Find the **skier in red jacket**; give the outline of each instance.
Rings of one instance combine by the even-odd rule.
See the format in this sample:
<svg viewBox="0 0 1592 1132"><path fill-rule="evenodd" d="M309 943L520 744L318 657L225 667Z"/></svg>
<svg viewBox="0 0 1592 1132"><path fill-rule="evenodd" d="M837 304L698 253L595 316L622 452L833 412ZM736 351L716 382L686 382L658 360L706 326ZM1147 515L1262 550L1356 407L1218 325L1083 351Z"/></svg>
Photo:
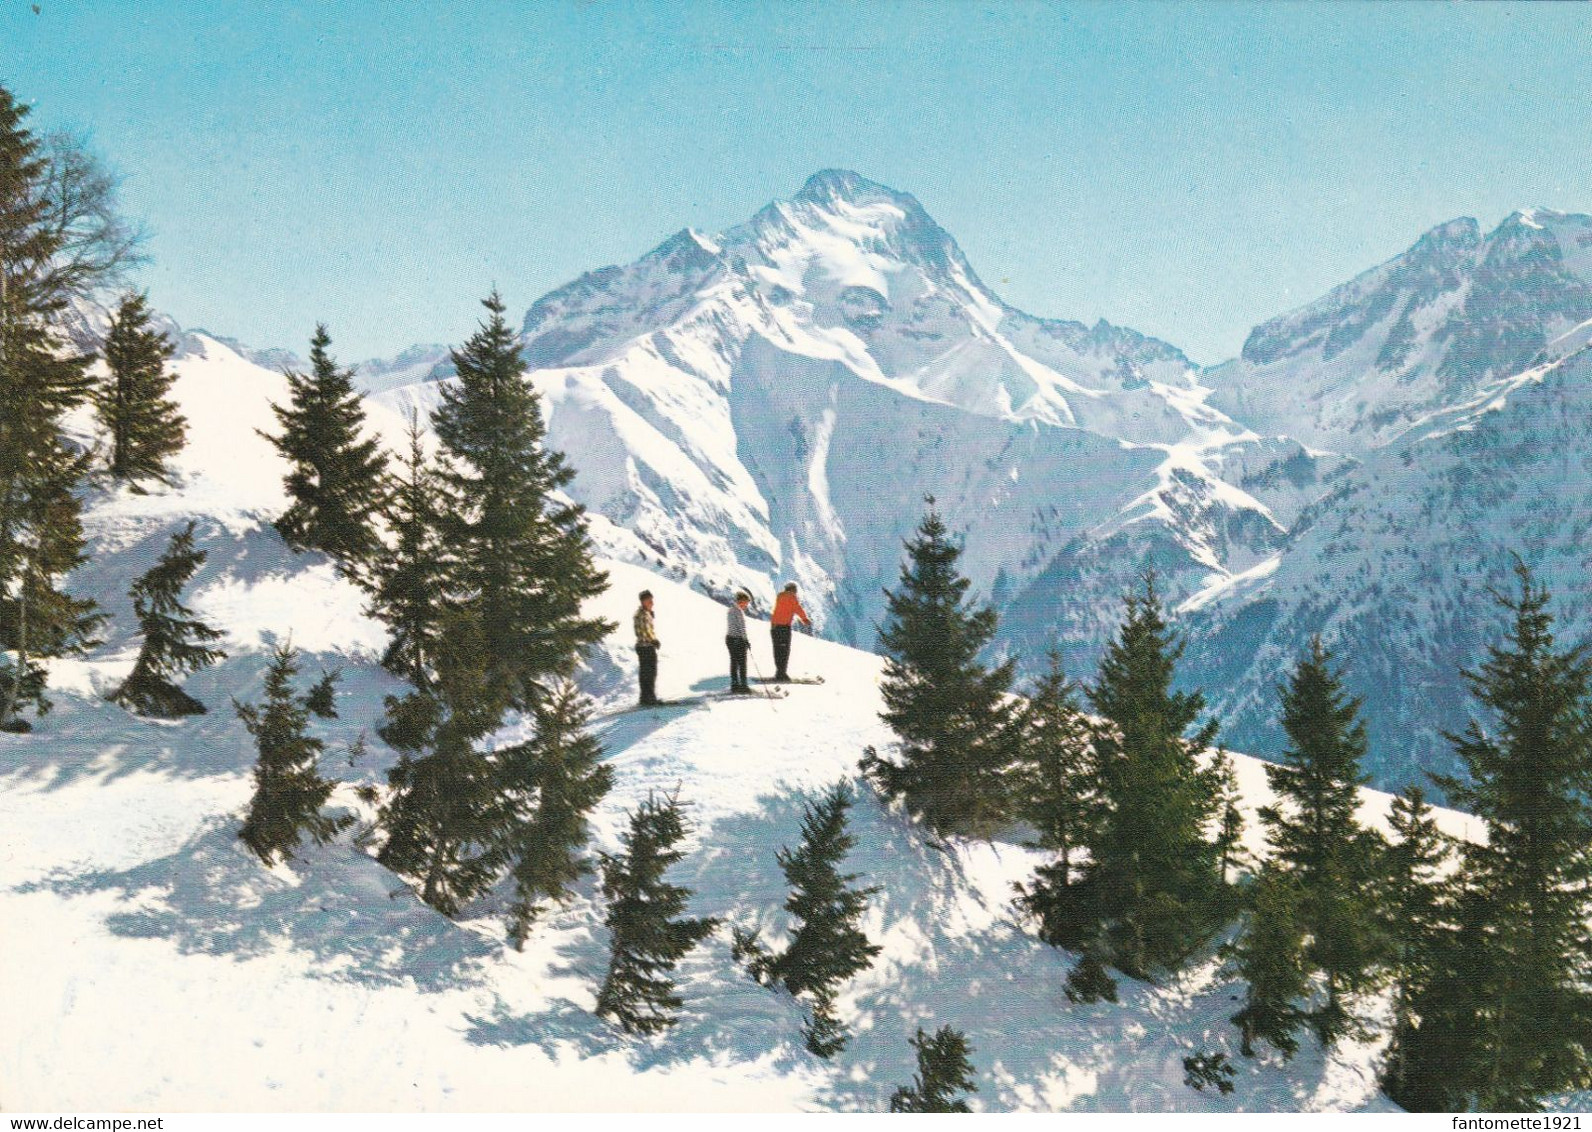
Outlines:
<svg viewBox="0 0 1592 1132"><path fill-rule="evenodd" d="M811 629L811 620L797 598L797 584L793 581L787 583L777 597L771 617L771 635L776 673L773 678L776 683L790 680L787 670L791 649L793 627L793 619L799 618L804 625Z"/></svg>

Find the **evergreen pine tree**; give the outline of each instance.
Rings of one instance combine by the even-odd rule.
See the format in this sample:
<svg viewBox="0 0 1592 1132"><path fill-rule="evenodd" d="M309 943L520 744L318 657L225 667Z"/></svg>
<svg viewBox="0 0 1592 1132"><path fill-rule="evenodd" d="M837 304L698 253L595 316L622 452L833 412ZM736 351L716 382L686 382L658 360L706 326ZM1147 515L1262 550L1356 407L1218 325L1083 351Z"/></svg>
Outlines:
<svg viewBox="0 0 1592 1132"><path fill-rule="evenodd" d="M41 716L51 708L41 659L82 654L100 642L93 636L104 619L91 599L75 598L63 588L63 577L87 559L80 502L75 491L87 473L90 456L52 438L35 451L35 461L22 481L14 483L7 522L0 521L0 571L0 583L6 570L10 570L9 586L0 584L0 649L9 650L10 656L0 656L0 731L29 731L19 712L31 705Z"/></svg>
<svg viewBox="0 0 1592 1132"><path fill-rule="evenodd" d="M977 1091L971 1059L972 1050L963 1033L944 1025L931 1038L920 1027L911 1042L916 1052L918 1071L912 1085L898 1088L890 1099L890 1112L895 1113L971 1113L965 1094Z"/></svg>
<svg viewBox="0 0 1592 1132"><path fill-rule="evenodd" d="M1297 921L1306 938L1305 955L1308 967L1324 976L1327 999L1310 1017L1325 1043L1330 1045L1350 1021L1343 996L1366 988L1387 947L1376 913L1378 895L1375 882L1383 848L1380 837L1357 821L1360 788L1370 780L1359 769L1367 747L1364 724L1358 720L1358 702L1344 696L1340 677L1320 639L1315 637L1286 684L1279 689L1288 744L1279 764L1268 764L1264 771L1279 804L1260 809L1275 865L1292 876L1297 892Z"/></svg>
<svg viewBox="0 0 1592 1132"><path fill-rule="evenodd" d="M561 453L546 448L546 432L537 395L527 380L516 336L503 317L505 308L495 292L484 302L490 316L464 347L452 353L457 379L443 386L432 421L441 452L439 480L444 490L443 529L452 599L469 608L481 628L488 688L505 708L531 709L557 678L570 675L579 653L614 628L611 623L582 615L581 602L604 591L607 578L594 564L581 507L558 501L554 495L574 478Z"/></svg>
<svg viewBox="0 0 1592 1132"><path fill-rule="evenodd" d="M389 626L390 640L381 662L388 671L406 679L417 688L428 687L439 629L439 614L447 592L439 534L438 485L428 459L417 415L412 410L408 422L408 454L400 459L401 472L389 492L386 519L394 538L393 546L382 555L373 571L373 591L369 612Z"/></svg>
<svg viewBox="0 0 1592 1132"><path fill-rule="evenodd" d="M319 324L311 341L310 373L288 372L289 404L272 406L282 431L279 436L266 435L290 466L283 483L292 503L276 521L276 529L294 550L320 550L336 558L345 570L357 576L383 548L371 522L383 503L386 458L375 438L362 438L365 422L363 402L354 387L352 371L338 366L328 351L331 341L325 326Z"/></svg>
<svg viewBox="0 0 1592 1132"><path fill-rule="evenodd" d="M1232 883L1231 871L1243 868L1248 861L1248 855L1243 846L1244 821L1241 807L1242 797L1233 760L1225 750L1218 750L1213 758L1210 779L1214 783L1217 818L1217 833L1215 843L1218 859L1218 875L1223 885Z"/></svg>
<svg viewBox="0 0 1592 1132"><path fill-rule="evenodd" d="M1076 965L1069 973L1065 986L1066 998L1075 1003L1089 1003L1101 1001L1118 1002L1117 985L1096 954L1100 949L1086 949Z"/></svg>
<svg viewBox="0 0 1592 1132"><path fill-rule="evenodd" d="M682 918L691 890L665 881L666 872L684 857L676 846L688 831L677 798L671 794L660 801L650 794L631 816L630 828L621 838L623 850L619 856L602 855L603 894L608 906L606 921L611 937L611 964L597 998L596 1013L617 1023L628 1033L652 1034L675 1024L682 999L676 994L672 973L681 958L716 929L718 921L708 918Z"/></svg>
<svg viewBox="0 0 1592 1132"><path fill-rule="evenodd" d="M341 668L323 672L322 677L311 688L304 698L306 708L312 715L325 719L338 719L335 701L336 686L341 674Z"/></svg>
<svg viewBox="0 0 1592 1132"><path fill-rule="evenodd" d="M287 859L305 833L322 844L348 823L320 813L335 785L318 774L317 763L325 748L322 741L306 733L309 711L291 686L298 671L297 651L285 644L276 648L266 674L264 704L257 705L234 702L237 714L255 740L259 754L254 776L256 787L250 809L239 836L267 865L279 857Z"/></svg>
<svg viewBox="0 0 1592 1132"><path fill-rule="evenodd" d="M222 638L219 631L196 619L180 599L181 592L208 555L194 546L195 523L191 521L181 530L173 534L163 555L152 568L132 584L130 594L144 640L131 674L110 698L135 713L158 718L173 718L206 712L206 706L185 693L175 682L184 675L208 667L225 657L224 651L205 644Z"/></svg>
<svg viewBox="0 0 1592 1132"><path fill-rule="evenodd" d="M1084 879L1091 898L1092 948L1105 949L1099 958L1136 977L1176 966L1226 919L1232 901L1220 873L1220 821L1222 768L1219 760L1203 768L1198 758L1215 740L1214 721L1186 736L1204 706L1199 693L1171 692L1174 671L1182 646L1167 627L1152 577L1146 576L1143 594L1129 594L1125 623L1101 660L1098 682L1088 691L1094 710L1105 719L1095 736L1106 816L1095 834Z"/></svg>
<svg viewBox="0 0 1592 1132"><path fill-rule="evenodd" d="M136 485L143 480L171 481L171 474L166 462L183 448L186 437L186 422L169 393L176 376L165 368L173 350L169 338L149 326L150 313L145 295L131 292L123 298L111 322L104 347L104 357L110 374L95 395L98 414L109 435L108 470L114 479Z"/></svg>
<svg viewBox="0 0 1592 1132"><path fill-rule="evenodd" d="M1249 907L1240 933L1232 949L1236 971L1246 984L1245 1002L1231 1020L1241 1028L1243 1055L1255 1056L1254 1041L1263 1039L1290 1058L1298 1049L1297 1031L1308 1019L1303 1003L1309 989L1305 952L1306 934L1300 913L1303 897L1297 877L1269 862L1261 869L1248 894Z"/></svg>
<svg viewBox="0 0 1592 1132"><path fill-rule="evenodd" d="M1395 837L1386 852L1384 898L1381 916L1391 947L1388 965L1392 983L1391 1036L1381 1078L1384 1091L1402 1106L1413 1111L1440 1104L1446 1095L1446 1065L1451 1059L1444 1050L1432 1048L1446 1011L1435 1009L1434 995L1455 955L1455 930L1452 920L1454 885L1449 877L1450 841L1438 828L1421 787L1411 787L1393 800L1388 822ZM1431 1014L1435 1024L1421 1033L1417 1004ZM1422 1080L1422 1069L1435 1072L1436 1080Z"/></svg>
<svg viewBox="0 0 1592 1132"><path fill-rule="evenodd" d="M1412 1005L1428 1044L1438 1044L1448 1087L1445 1110L1519 1111L1539 1109L1546 1096L1592 1086L1592 943L1586 926L1592 905L1592 665L1582 648L1556 648L1548 594L1518 562L1519 597L1496 595L1512 618L1507 644L1493 647L1479 671L1465 673L1474 695L1489 712L1491 729L1474 719L1465 734L1449 736L1469 775L1439 780L1457 805L1484 821L1487 837L1461 846L1462 867L1453 960L1441 966L1431 987ZM1406 1074L1428 1081L1437 1070L1433 1052L1412 1043L1404 1048Z"/></svg>
<svg viewBox="0 0 1592 1132"><path fill-rule="evenodd" d="M782 849L775 856L792 890L784 905L794 922L791 941L778 956L766 952L753 933L735 932L735 955L748 959L752 974L766 985L780 983L793 996L809 998L812 1014L808 1027L808 1047L821 1056L830 1056L845 1045L844 1032L831 1012L834 995L842 983L869 966L882 948L870 942L859 925L869 898L880 890L876 887L853 887L858 875L840 873L840 865L857 840L847 831L847 814L853 799L844 782L834 785L817 802L804 806L801 844L796 850Z"/></svg>
<svg viewBox="0 0 1592 1132"><path fill-rule="evenodd" d="M931 496L927 513L907 547L898 590L886 593L888 615L879 635L887 658L881 690L886 709L881 715L899 738L898 761L884 758L870 748L862 760L862 770L886 797L903 799L909 811L921 817L935 832L987 835L1011 814L1008 777L1021 745L1018 707L1009 694L1015 660L986 669L977 659L996 631L997 617L992 607L976 607L966 596L970 582L956 571L962 548L950 538Z"/></svg>
<svg viewBox="0 0 1592 1132"><path fill-rule="evenodd" d="M478 748L479 741L499 724L502 710L488 690L481 629L468 610L452 609L442 613L434 678L426 688L386 699L386 717L377 734L401 756L388 775L392 791L379 820L388 837L377 858L386 868L419 881L421 900L449 917L457 915L467 903L487 890L498 876L497 841L500 835L501 801L495 768L489 755Z"/></svg>
<svg viewBox="0 0 1592 1132"><path fill-rule="evenodd" d="M1049 669L1032 691L1023 718L1022 743L1015 782L1016 813L1037 831L1036 847L1056 853L1056 860L1038 867L1032 884L1019 891L1019 902L1041 921L1043 938L1052 945L1076 949L1080 945L1088 914L1079 906L1081 873L1080 848L1092 842L1104 817L1092 731L1077 702L1075 687L1063 672L1059 653L1051 652Z"/></svg>
<svg viewBox="0 0 1592 1132"><path fill-rule="evenodd" d="M540 901L564 899L573 883L591 870L579 854L588 837L588 816L611 788L612 769L601 763L602 746L585 731L590 714L574 682L563 680L534 712L536 730L532 740L496 753L505 811L501 840L516 890L510 913L509 939L521 950Z"/></svg>
<svg viewBox="0 0 1592 1132"><path fill-rule="evenodd" d="M65 436L62 417L89 397L88 359L71 352L58 323L68 299L111 277L128 252L116 229L108 182L87 157L68 148L49 151L24 126L27 110L0 86L0 668L0 730L28 730L19 713L27 706L48 711L42 658L79 653L88 647L98 619L92 602L73 598L62 587L63 577L85 559L77 488L90 462Z"/></svg>

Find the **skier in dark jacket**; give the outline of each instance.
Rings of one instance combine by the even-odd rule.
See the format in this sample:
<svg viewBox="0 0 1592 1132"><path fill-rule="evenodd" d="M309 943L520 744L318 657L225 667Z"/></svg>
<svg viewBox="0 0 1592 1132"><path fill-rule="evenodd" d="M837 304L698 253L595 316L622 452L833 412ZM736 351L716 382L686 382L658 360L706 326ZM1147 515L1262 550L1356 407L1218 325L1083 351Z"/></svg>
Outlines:
<svg viewBox="0 0 1592 1132"><path fill-rule="evenodd" d="M751 693L747 675L747 660L749 649L745 614L751 596L743 590L736 594L735 603L728 608L726 642L730 658L730 692L735 693Z"/></svg>
<svg viewBox="0 0 1592 1132"><path fill-rule="evenodd" d="M642 590L639 595L639 607L634 616L635 646L639 664L640 704L646 706L657 704L656 683L658 664L659 641L656 635L653 611L653 596L650 590Z"/></svg>

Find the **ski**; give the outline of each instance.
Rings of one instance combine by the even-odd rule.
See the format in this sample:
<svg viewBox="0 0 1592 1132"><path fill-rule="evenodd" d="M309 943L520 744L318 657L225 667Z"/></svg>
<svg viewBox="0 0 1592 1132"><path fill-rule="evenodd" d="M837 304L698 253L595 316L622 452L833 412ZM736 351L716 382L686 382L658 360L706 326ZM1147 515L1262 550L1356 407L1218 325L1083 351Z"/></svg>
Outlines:
<svg viewBox="0 0 1592 1132"><path fill-rule="evenodd" d="M768 686L744 693L725 691L712 692L704 694L700 699L707 700L752 699L780 699L787 698L789 691L776 687Z"/></svg>
<svg viewBox="0 0 1592 1132"><path fill-rule="evenodd" d="M752 682L757 684L778 686L784 684L820 685L825 683L825 678L821 676L798 676L796 677L789 677L783 680L772 678L756 677Z"/></svg>
<svg viewBox="0 0 1592 1132"><path fill-rule="evenodd" d="M620 716L663 708L686 707L713 701L736 699L783 699L788 697L788 691L777 687L764 687L748 693L735 693L725 690L659 701L651 704L632 704L592 716L591 723Z"/></svg>

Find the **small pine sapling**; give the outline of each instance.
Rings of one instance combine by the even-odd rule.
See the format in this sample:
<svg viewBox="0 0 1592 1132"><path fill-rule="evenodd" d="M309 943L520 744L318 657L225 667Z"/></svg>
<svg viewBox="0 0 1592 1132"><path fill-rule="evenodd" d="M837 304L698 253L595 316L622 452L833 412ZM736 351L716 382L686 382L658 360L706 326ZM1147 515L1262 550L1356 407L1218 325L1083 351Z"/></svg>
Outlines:
<svg viewBox="0 0 1592 1132"><path fill-rule="evenodd" d="M254 774L256 787L250 809L239 836L266 864L290 857L304 833L318 843L324 843L351 822L351 817L333 818L320 812L336 784L319 776L317 765L325 744L305 731L310 715L302 697L294 693L291 682L298 671L297 651L285 644L276 648L266 674L264 703L256 705L233 702L238 715L255 741L259 754Z"/></svg>
<svg viewBox="0 0 1592 1132"><path fill-rule="evenodd" d="M1231 1019L1242 1031L1241 1051L1246 1058L1255 1056L1255 1040L1265 1040L1289 1059L1298 1049L1297 1031L1309 1018L1301 1003L1310 990L1305 953L1306 939L1299 917L1300 894L1295 878L1269 863L1256 879L1250 894L1250 908L1232 951L1234 969L1247 984L1243 1006Z"/></svg>
<svg viewBox="0 0 1592 1132"><path fill-rule="evenodd" d="M226 652L203 643L220 639L223 633L196 619L180 599L181 591L208 555L194 546L194 521L173 535L164 554L152 568L132 584L130 594L144 640L131 674L109 698L131 711L149 717L170 719L207 712L206 706L184 692L175 683L181 676L207 667L226 657Z"/></svg>
<svg viewBox="0 0 1592 1132"><path fill-rule="evenodd" d="M691 890L665 881L666 872L684 857L676 846L688 831L677 797L672 794L660 800L651 794L632 814L629 831L621 835L623 850L618 856L602 855L603 894L607 902L606 922L610 932L610 967L597 997L596 1015L612 1020L628 1033L653 1034L675 1024L683 1001L676 992L672 973L681 958L716 929L719 921L709 918L682 918Z"/></svg>
<svg viewBox="0 0 1592 1132"><path fill-rule="evenodd" d="M313 685L305 697L305 706L310 713L322 719L334 719L338 718L335 702L335 687L341 675L341 668L328 671L323 670L322 678Z"/></svg>
<svg viewBox="0 0 1592 1132"><path fill-rule="evenodd" d="M137 491L141 480L173 482L168 460L183 449L187 432L187 423L169 393L177 377L166 368L174 348L166 335L149 327L151 315L145 294L130 293L122 299L108 329L103 352L109 376L94 397L99 416L108 434L108 470L115 480L131 483Z"/></svg>
<svg viewBox="0 0 1592 1132"><path fill-rule="evenodd" d="M1103 1001L1116 1003L1118 999L1116 982L1096 955L1086 951L1068 975L1065 986L1065 993L1069 1001L1082 1004Z"/></svg>
<svg viewBox="0 0 1592 1132"><path fill-rule="evenodd" d="M612 769L601 762L602 746L585 730L590 713L575 683L565 680L556 685L548 700L535 708L536 734L530 741L496 753L504 818L500 841L516 891L509 915L509 939L521 951L541 902L564 900L575 882L591 871L581 852L589 837L588 816L612 786Z"/></svg>
<svg viewBox="0 0 1592 1132"><path fill-rule="evenodd" d="M918 1071L912 1085L898 1088L890 1099L890 1112L895 1113L971 1113L966 1094L977 1091L971 1059L972 1048L962 1033L949 1026L943 1026L931 1038L920 1027L911 1042L916 1052Z"/></svg>
<svg viewBox="0 0 1592 1132"><path fill-rule="evenodd" d="M1222 1096L1234 1092L1235 1070L1226 1054L1219 1051L1208 1051L1183 1058L1182 1063L1185 1071L1184 1084L1198 1091L1202 1091L1207 1087L1214 1087Z"/></svg>
<svg viewBox="0 0 1592 1132"><path fill-rule="evenodd" d="M782 953L772 954L753 933L735 930L731 956L744 963L752 977L765 985L782 985L792 996L808 998L813 1005L806 1035L809 1050L828 1058L845 1045L844 1031L831 1011L838 986L870 965L882 948L870 942L858 925L869 898L878 891L877 887L854 888L857 874L842 874L838 867L856 841L847 831L847 815L852 799L846 783L837 783L816 802L805 807L801 845L795 850L781 849L775 856L792 890L784 906L796 922L790 942Z"/></svg>

